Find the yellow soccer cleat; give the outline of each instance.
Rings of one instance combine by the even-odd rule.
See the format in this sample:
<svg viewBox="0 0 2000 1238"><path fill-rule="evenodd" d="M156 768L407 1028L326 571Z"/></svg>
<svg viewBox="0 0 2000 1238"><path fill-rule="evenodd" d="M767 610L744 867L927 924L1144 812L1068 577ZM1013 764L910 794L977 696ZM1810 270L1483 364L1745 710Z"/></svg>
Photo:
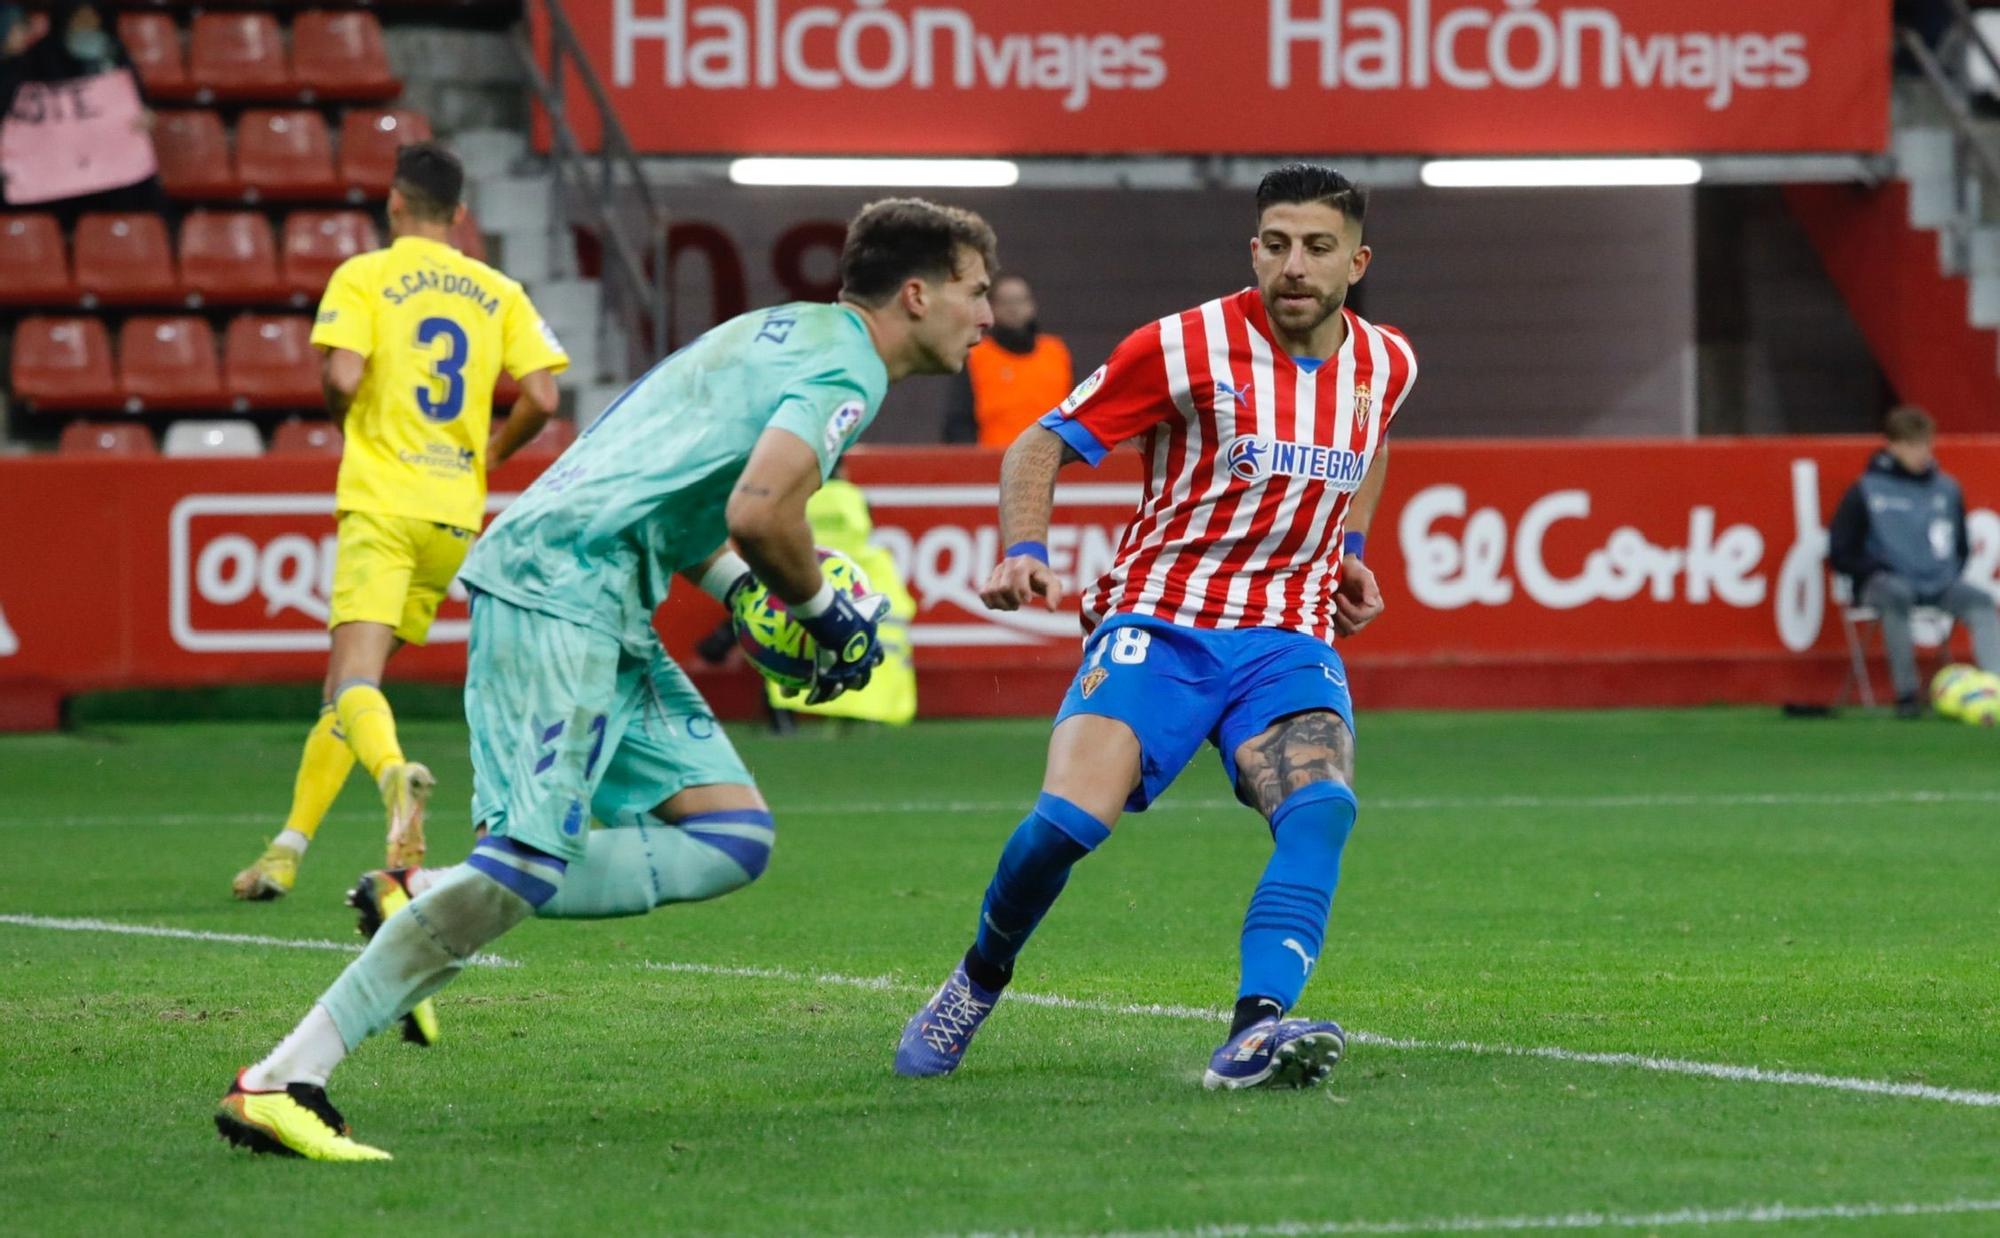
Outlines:
<svg viewBox="0 0 2000 1238"><path fill-rule="evenodd" d="M385 767L378 781L388 818L386 867L393 869L418 867L425 855L424 818L427 801L435 785L435 778L425 765L415 762L399 762Z"/></svg>
<svg viewBox="0 0 2000 1238"><path fill-rule="evenodd" d="M264 851L257 861L236 875L231 885L236 899L256 901L274 900L287 894L295 885L298 868L303 858L302 852L272 842Z"/></svg>
<svg viewBox="0 0 2000 1238"><path fill-rule="evenodd" d="M409 868L365 872L346 896L347 904L356 910L358 918L357 929L364 938L371 939L386 920L411 902L407 882ZM440 1037L440 1027L433 998L425 998L402 1017L401 1024L403 1038L412 1043L428 1047L436 1044Z"/></svg>
<svg viewBox="0 0 2000 1238"><path fill-rule="evenodd" d="M346 1122L328 1100L324 1088L296 1082L279 1091L254 1091L244 1088L241 1071L216 1109L215 1122L218 1134L232 1144L257 1152L334 1162L387 1161L393 1159L389 1152L352 1141Z"/></svg>

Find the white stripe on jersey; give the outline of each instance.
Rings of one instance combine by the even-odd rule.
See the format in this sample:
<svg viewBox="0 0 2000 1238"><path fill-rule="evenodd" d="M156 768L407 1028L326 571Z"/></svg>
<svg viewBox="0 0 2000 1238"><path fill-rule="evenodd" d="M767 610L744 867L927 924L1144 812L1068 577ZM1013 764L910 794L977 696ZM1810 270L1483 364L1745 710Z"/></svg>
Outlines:
<svg viewBox="0 0 2000 1238"><path fill-rule="evenodd" d="M1162 424L1153 433L1152 466L1149 475L1150 492L1143 497L1120 540L1120 552L1081 606L1087 627L1094 627L1124 594L1132 567L1144 557L1144 548L1157 531L1156 526L1171 515L1172 500L1180 491L1180 480L1167 478L1173 439L1172 429ZM1179 312L1158 319L1163 364L1169 396L1181 416L1189 445L1182 469L1192 464L1197 414L1186 366L1186 342Z"/></svg>
<svg viewBox="0 0 2000 1238"><path fill-rule="evenodd" d="M1148 615L1193 627L1281 626L1332 639L1333 590L1342 557L1339 539L1351 504L1416 376L1414 351L1398 336L1343 310L1348 330L1339 353L1310 372L1294 366L1269 334L1259 295L1247 289L1160 320L1157 334L1166 393L1181 419L1168 415L1153 424L1148 492L1127 528L1114 563L1087 597L1086 618L1093 623L1112 611ZM1274 447L1269 463L1250 457L1257 470L1244 479L1233 474L1225 449L1240 427ZM1370 417L1357 425L1356 395L1361 375L1368 376ZM1203 338L1198 347L1187 336L1197 321ZM1320 448L1307 467L1298 449ZM1282 395L1292 400L1290 414L1281 413ZM1167 592L1181 594L1169 607Z"/></svg>
<svg viewBox="0 0 2000 1238"><path fill-rule="evenodd" d="M1273 484L1290 485L1290 479L1275 474L1243 487L1228 525L1202 553L1202 559L1188 575L1188 591L1171 621L1189 627L1208 598L1208 589L1223 561L1247 535ZM1261 438L1278 438L1278 383L1270 355L1270 343L1246 321L1244 332L1250 341L1250 412L1256 416L1256 431ZM1233 483L1226 445L1236 433L1236 400L1210 391L1210 402L1216 411L1216 490L1205 511L1212 519ZM1224 608L1221 619L1228 623L1243 617L1235 608ZM1228 374L1228 343L1225 339L1221 374ZM1218 364L1215 350L1209 350L1210 364Z"/></svg>
<svg viewBox="0 0 2000 1238"><path fill-rule="evenodd" d="M1301 619L1325 639L1331 639L1335 633L1321 625L1322 617L1331 622L1333 578L1343 559L1343 547L1330 543L1318 563L1310 567L1301 601ZM1356 316L1352 321L1361 327L1361 338L1354 341L1356 354L1365 345L1372 364L1370 390L1383 390L1388 378L1388 361L1381 331ZM1353 419L1356 364L1343 367L1337 405L1339 412L1334 442L1347 443L1354 433ZM1343 531L1352 496L1327 487L1315 524L1324 529L1326 522L1337 519L1341 528L1322 534L1331 539ZM1386 416L1377 408L1367 422L1364 451L1371 467Z"/></svg>
<svg viewBox="0 0 2000 1238"><path fill-rule="evenodd" d="M1187 547L1204 536L1214 505L1228 468L1219 447L1222 430L1211 411L1216 376L1229 376L1229 345L1221 298L1204 303L1199 309L1203 326L1209 414L1205 416L1193 382L1195 375L1184 347L1178 365L1169 364L1170 389L1176 392L1176 404L1180 404L1180 391L1188 394L1189 434L1182 468L1167 493L1168 505L1164 520L1147 539L1147 550L1153 558L1142 589L1131 608L1143 614L1157 614L1171 571ZM1165 527L1192 497L1196 505L1181 538L1167 539ZM1211 468L1197 497L1193 487L1202 455L1211 456Z"/></svg>
<svg viewBox="0 0 2000 1238"><path fill-rule="evenodd" d="M1269 564L1294 526L1308 486L1302 482L1287 489L1269 532L1253 551L1250 562ZM1293 440L1303 442L1314 441L1317 422L1317 382L1325 366L1309 371L1300 367L1295 373ZM1288 568L1272 573L1264 591L1265 621L1283 611L1282 588L1293 572ZM1226 613L1241 616L1246 613L1252 577L1251 573L1240 573L1230 582ZM1310 553L1311 537L1310 532L1294 553L1294 559ZM1338 368L1342 362L1337 358L1331 363Z"/></svg>

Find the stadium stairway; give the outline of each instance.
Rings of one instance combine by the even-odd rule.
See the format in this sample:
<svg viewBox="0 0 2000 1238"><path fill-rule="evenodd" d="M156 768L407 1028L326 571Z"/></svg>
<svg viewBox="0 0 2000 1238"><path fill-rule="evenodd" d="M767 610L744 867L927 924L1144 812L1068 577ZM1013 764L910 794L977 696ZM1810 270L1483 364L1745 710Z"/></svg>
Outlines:
<svg viewBox="0 0 2000 1238"><path fill-rule="evenodd" d="M1926 407L1947 432L2000 432L2000 252L2000 195L1980 192L1976 170L1961 163L1958 139L1942 106L1918 81L1898 83L1892 151L1895 178L1876 187L1805 184L1787 186L1784 195L1900 399ZM1979 122L1983 137L2000 151L2000 122Z"/></svg>

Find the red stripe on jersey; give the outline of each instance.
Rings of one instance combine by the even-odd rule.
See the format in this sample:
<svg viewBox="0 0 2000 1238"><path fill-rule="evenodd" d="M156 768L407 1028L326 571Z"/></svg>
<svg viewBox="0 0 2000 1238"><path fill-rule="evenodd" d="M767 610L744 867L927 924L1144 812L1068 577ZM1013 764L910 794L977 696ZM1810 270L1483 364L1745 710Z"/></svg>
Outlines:
<svg viewBox="0 0 2000 1238"><path fill-rule="evenodd" d="M1312 561L1310 555L1301 556L1321 504L1321 496L1302 493L1278 544L1269 551L1265 565L1266 583L1250 590L1243 616L1244 626L1284 626L1288 620L1297 623L1296 608L1286 604L1304 584L1304 576ZM1301 418L1302 440L1320 443L1331 442L1338 424L1339 358L1334 358L1332 368L1323 365L1315 376L1314 405L1304 412L1310 414L1310 423ZM1343 309L1350 340L1357 329L1355 316ZM1278 601L1274 609L1270 599L1273 584L1277 585Z"/></svg>
<svg viewBox="0 0 2000 1238"><path fill-rule="evenodd" d="M1146 544L1160 523L1171 512L1177 474L1184 466L1189 448L1189 417L1176 405L1176 379L1169 354L1167 324L1173 323L1176 337L1184 339L1191 329L1196 340L1200 339L1199 311L1189 310L1162 320L1145 330L1157 370L1158 400L1165 406L1162 418L1148 431L1142 448L1147 460L1144 497L1122 535L1110 569L1094 586L1083 608L1087 630L1109 612L1129 608L1125 597L1137 570L1147 558Z"/></svg>
<svg viewBox="0 0 2000 1238"><path fill-rule="evenodd" d="M1258 487L1233 476L1223 452L1233 436L1258 433L1257 405L1270 394L1260 390L1251 364L1249 326L1231 300L1223 300L1220 311L1223 329L1221 357L1212 349L1203 359L1202 371L1208 375L1206 386L1196 382L1191 388L1198 407L1212 410L1212 431L1206 472L1198 471L1192 479L1197 488L1206 486L1205 499L1183 504L1179 520L1168 528L1168 546L1182 547L1169 566L1155 612L1164 617L1174 617L1188 601L1192 580L1207 567L1208 555L1221 553L1218 543L1226 537L1237 510ZM1237 395L1221 390L1221 383L1227 382Z"/></svg>
<svg viewBox="0 0 2000 1238"><path fill-rule="evenodd" d="M1170 522L1177 517L1193 481L1203 475L1213 457L1212 431L1199 393L1205 384L1208 331L1200 306L1177 315L1181 343L1166 358L1168 387L1187 400L1192 413L1176 426L1181 441L1168 469L1159 480L1160 488L1151 498L1149 515L1129 529L1130 560L1114 567L1121 586L1112 608L1120 611L1141 609L1154 572L1159 569Z"/></svg>
<svg viewBox="0 0 2000 1238"><path fill-rule="evenodd" d="M1161 321L1152 331L1160 362L1156 371L1148 361L1145 386L1162 377L1166 390L1153 417L1127 407L1128 434L1147 423L1145 494L1119 542L1112 566L1085 596L1086 625L1117 612L1142 614L1199 628L1275 626L1332 638L1333 601L1340 577L1340 537L1359 481L1415 380L1414 357L1402 335L1342 310L1348 334L1341 351L1308 377L1287 357L1268 327L1259 293L1249 288ZM1232 438L1254 434L1266 455L1251 476L1236 476L1225 453Z"/></svg>
<svg viewBox="0 0 2000 1238"><path fill-rule="evenodd" d="M1329 609L1340 579L1341 539L1353 495L1331 493L1331 504L1322 504L1323 511L1316 520L1307 522L1308 540L1297 572L1289 582L1280 626L1294 626L1311 630L1325 639L1330 638ZM1347 316L1353 345L1351 383L1338 384L1333 396L1338 400L1338 388L1344 386L1357 394L1365 383L1371 388L1371 416L1375 415L1372 389L1377 370L1377 342L1371 338L1368 325L1356 315ZM1356 424L1350 430L1353 439L1364 445L1368 438L1368 427Z"/></svg>
<svg viewBox="0 0 2000 1238"><path fill-rule="evenodd" d="M1255 502L1248 525L1234 537L1216 567L1205 596L1193 619L1195 626L1213 627L1223 620L1230 609L1240 609L1248 600L1237 601L1233 595L1242 587L1255 585L1242 575L1247 567L1269 563L1263 546L1289 496L1309 488L1305 480L1273 475L1255 483L1237 482L1244 503ZM1299 441L1315 441L1308 409L1308 425L1298 425L1297 411L1298 368L1283 351L1267 341L1273 391L1252 394L1270 409L1270 423L1277 436ZM1225 520L1221 528L1229 531L1232 526Z"/></svg>

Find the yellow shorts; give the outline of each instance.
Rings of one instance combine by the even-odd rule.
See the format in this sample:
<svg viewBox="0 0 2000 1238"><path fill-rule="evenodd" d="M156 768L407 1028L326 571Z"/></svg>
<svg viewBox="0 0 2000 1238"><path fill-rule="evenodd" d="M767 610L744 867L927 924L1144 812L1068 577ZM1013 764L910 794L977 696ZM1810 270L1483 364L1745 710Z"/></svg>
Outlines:
<svg viewBox="0 0 2000 1238"><path fill-rule="evenodd" d="M423 644L447 589L473 543L474 532L426 520L364 512L342 512L338 518L338 536L329 628L350 622L372 622L392 626L397 637L410 644Z"/></svg>

